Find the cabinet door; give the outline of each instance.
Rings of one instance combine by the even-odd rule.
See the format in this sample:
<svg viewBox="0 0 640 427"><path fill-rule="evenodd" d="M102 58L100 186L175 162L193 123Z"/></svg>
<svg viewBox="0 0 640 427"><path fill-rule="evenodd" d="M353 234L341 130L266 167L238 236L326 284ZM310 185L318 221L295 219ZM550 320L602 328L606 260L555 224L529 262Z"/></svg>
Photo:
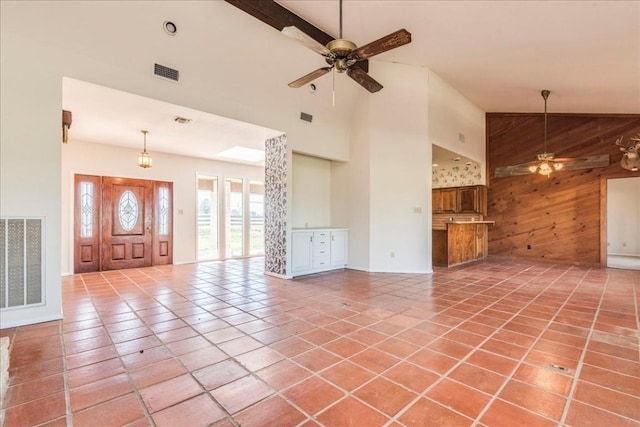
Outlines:
<svg viewBox="0 0 640 427"><path fill-rule="evenodd" d="M456 212L457 193L455 188L448 189L441 189L442 197L442 212Z"/></svg>
<svg viewBox="0 0 640 427"><path fill-rule="evenodd" d="M442 193L440 189L433 189L432 192L432 212L441 212L442 210Z"/></svg>
<svg viewBox="0 0 640 427"><path fill-rule="evenodd" d="M336 230L331 232L330 263L331 267L342 267L346 265L348 261L348 234L347 230Z"/></svg>
<svg viewBox="0 0 640 427"><path fill-rule="evenodd" d="M478 187L462 187L457 189L457 197L458 207L457 212L462 213L476 213L479 211L478 206Z"/></svg>
<svg viewBox="0 0 640 427"><path fill-rule="evenodd" d="M485 249L485 242L486 234L485 236L487 226L484 224L477 224L476 226L475 259L481 259L486 258Z"/></svg>
<svg viewBox="0 0 640 427"><path fill-rule="evenodd" d="M294 273L313 269L312 268L312 242L313 232L294 232L292 235L292 266L291 271Z"/></svg>
<svg viewBox="0 0 640 427"><path fill-rule="evenodd" d="M478 212L483 215L487 215L487 206L488 190L486 186L479 186L478 189L478 203L477 201Z"/></svg>

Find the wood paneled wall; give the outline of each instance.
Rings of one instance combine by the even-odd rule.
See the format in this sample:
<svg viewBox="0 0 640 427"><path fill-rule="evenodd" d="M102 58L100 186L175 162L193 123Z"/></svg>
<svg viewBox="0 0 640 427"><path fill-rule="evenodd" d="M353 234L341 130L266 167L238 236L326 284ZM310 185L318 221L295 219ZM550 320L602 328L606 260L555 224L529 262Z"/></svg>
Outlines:
<svg viewBox="0 0 640 427"><path fill-rule="evenodd" d="M640 172L633 172L623 169L619 163L623 154L615 144L616 139L624 135L626 140L640 132L640 115L548 114L547 152L555 153L556 157L576 157L609 153L611 160L610 167L553 173L549 178L536 174L498 178L494 177L495 167L524 163L536 159L536 154L544 152L544 114L488 113L486 117L487 140L488 211L486 219L496 221L495 226L489 229L489 255L495 255L589 264L600 264L601 208L601 180L610 177L625 177L640 176Z"/></svg>

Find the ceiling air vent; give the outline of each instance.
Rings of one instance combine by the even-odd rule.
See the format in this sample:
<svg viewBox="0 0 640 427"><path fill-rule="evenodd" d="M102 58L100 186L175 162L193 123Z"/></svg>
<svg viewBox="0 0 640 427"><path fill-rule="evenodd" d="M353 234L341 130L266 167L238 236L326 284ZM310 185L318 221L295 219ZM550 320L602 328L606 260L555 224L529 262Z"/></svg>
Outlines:
<svg viewBox="0 0 640 427"><path fill-rule="evenodd" d="M301 120L309 122L312 122L313 117L312 115L307 113L301 112L300 117Z"/></svg>
<svg viewBox="0 0 640 427"><path fill-rule="evenodd" d="M156 63L154 66L154 75L160 77L174 81L178 82L179 78L179 71Z"/></svg>

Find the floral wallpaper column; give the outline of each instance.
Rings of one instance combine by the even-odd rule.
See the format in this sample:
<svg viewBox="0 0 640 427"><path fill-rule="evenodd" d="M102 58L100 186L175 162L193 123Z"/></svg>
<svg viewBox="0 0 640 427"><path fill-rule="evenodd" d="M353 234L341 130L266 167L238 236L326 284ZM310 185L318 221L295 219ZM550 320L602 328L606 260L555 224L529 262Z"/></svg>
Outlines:
<svg viewBox="0 0 640 427"><path fill-rule="evenodd" d="M265 145L265 271L271 273L286 276L286 232L287 210L287 179L288 175L286 134L266 140Z"/></svg>

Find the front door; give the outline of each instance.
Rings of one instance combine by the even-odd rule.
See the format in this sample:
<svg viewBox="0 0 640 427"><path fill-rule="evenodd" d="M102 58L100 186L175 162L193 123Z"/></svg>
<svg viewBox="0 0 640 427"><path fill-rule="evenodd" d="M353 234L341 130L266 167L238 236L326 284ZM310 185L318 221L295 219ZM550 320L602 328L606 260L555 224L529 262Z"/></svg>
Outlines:
<svg viewBox="0 0 640 427"><path fill-rule="evenodd" d="M109 270L144 267L152 265L153 221L153 182L145 180L107 177L103 177L102 198L102 270Z"/></svg>
<svg viewBox="0 0 640 427"><path fill-rule="evenodd" d="M74 273L80 273L158 265L172 264L172 214L173 184L168 182L83 175L75 175L74 250Z"/></svg>

